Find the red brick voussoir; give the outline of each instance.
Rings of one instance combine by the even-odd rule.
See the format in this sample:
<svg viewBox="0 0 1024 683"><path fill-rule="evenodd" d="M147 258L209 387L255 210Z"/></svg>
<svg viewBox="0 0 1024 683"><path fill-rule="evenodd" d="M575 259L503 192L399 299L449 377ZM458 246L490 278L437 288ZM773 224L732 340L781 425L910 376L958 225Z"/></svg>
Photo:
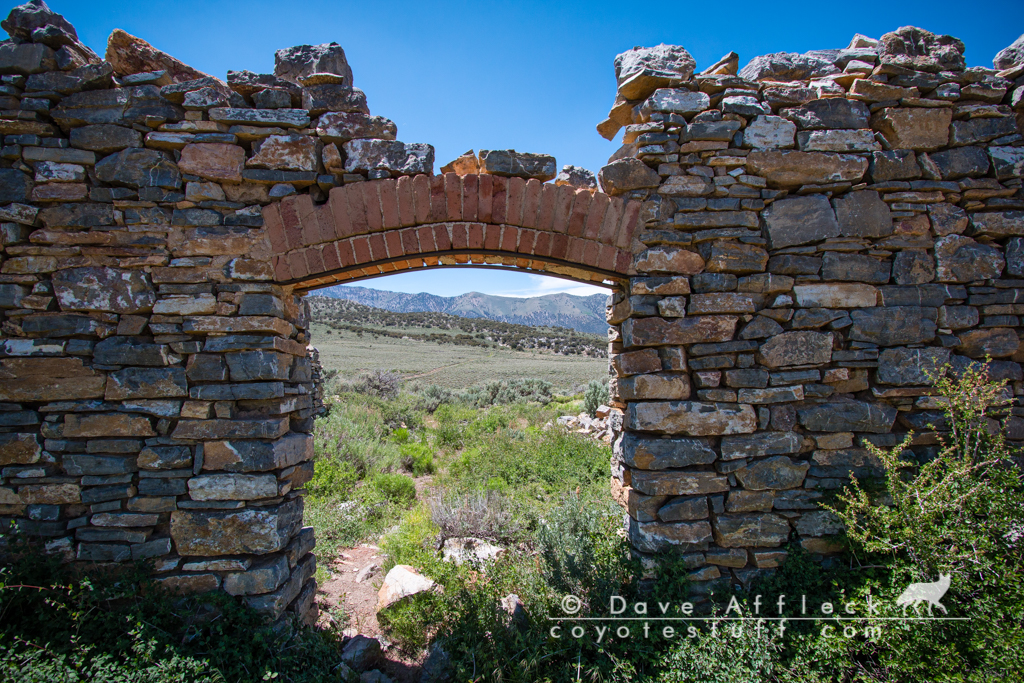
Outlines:
<svg viewBox="0 0 1024 683"><path fill-rule="evenodd" d="M286 198L262 209L273 255L274 275L279 283L310 286L331 280L332 275L348 281L373 274L456 263L501 263L534 269L560 265L621 280L631 267L633 234L639 224L640 204L574 187L489 175L445 173L360 182L331 189L328 202L317 207L307 195Z"/></svg>

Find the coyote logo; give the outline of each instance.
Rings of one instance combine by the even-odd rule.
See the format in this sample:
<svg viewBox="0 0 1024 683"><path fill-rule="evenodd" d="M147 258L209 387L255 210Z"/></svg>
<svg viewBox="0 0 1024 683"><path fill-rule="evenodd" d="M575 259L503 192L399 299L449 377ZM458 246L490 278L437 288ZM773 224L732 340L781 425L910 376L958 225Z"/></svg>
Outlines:
<svg viewBox="0 0 1024 683"><path fill-rule="evenodd" d="M947 574L940 574L939 581L928 583L913 583L897 598L896 604L903 607L904 614L908 605L914 608L915 613L919 615L918 606L924 602L928 603L927 609L930 617L933 606L941 609L943 613L947 615L947 611L940 601L947 591L950 585L951 575Z"/></svg>

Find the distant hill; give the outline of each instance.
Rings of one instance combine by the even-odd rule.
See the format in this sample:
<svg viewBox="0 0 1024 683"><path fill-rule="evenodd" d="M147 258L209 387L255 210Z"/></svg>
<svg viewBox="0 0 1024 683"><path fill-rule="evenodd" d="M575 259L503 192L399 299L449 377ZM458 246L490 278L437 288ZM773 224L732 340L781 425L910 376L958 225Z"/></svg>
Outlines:
<svg viewBox="0 0 1024 683"><path fill-rule="evenodd" d="M562 327L593 334L606 335L608 327L604 317L608 296L603 294L581 296L559 293L527 298L505 297L472 292L454 297L443 297L425 293L413 294L393 292L353 286L335 286L317 291L315 295L347 300L367 306L395 312L437 312L468 318L482 318L496 321L529 326Z"/></svg>
<svg viewBox="0 0 1024 683"><path fill-rule="evenodd" d="M587 333L563 327L522 325L478 317L470 318L429 311L397 312L365 306L348 300L314 295L307 297L313 322L326 325L328 335L334 330L357 333L358 338L368 334L374 338L410 339L441 344L489 348L503 347L518 351L588 356L596 358L605 357L607 352L607 336Z"/></svg>

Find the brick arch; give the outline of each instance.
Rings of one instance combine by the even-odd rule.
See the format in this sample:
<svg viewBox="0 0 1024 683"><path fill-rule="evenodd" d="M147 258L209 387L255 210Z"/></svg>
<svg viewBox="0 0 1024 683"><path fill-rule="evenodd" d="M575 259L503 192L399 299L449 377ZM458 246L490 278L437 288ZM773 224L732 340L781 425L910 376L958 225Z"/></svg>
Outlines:
<svg viewBox="0 0 1024 683"><path fill-rule="evenodd" d="M464 264L510 266L592 283L622 283L632 271L631 241L639 221L640 203L570 186L546 184L534 179L510 178L488 175L447 173L435 176L420 175L355 183L331 189L328 201L317 206L309 195L293 195L262 209L273 253L272 265L276 282L299 291L409 270Z"/></svg>

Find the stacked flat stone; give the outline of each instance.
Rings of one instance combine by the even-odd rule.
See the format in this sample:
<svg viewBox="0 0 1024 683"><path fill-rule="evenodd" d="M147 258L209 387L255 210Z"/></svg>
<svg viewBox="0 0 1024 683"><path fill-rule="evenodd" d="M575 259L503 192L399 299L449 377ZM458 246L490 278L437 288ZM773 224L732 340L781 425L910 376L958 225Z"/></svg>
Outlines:
<svg viewBox="0 0 1024 683"><path fill-rule="evenodd" d="M309 314L301 297L276 282L261 208L288 194L325 201L327 190L373 178L432 173L433 148L396 142L394 123L371 115L337 44L279 50L274 76L231 71L226 83L193 70L124 32L114 32L104 61L78 42L73 27L38 0L13 10L3 25L12 38L0 44L0 231L2 235L0 376L0 533L42 538L47 550L86 564L150 560L161 585L184 594L221 588L275 618L289 612L308 622L316 618L312 528L302 526L304 484L312 477L312 417L323 408L309 356Z"/></svg>
<svg viewBox="0 0 1024 683"><path fill-rule="evenodd" d="M614 400L620 411L612 489L627 511L627 535L640 552L681 548L703 590L729 581L747 585L753 576L778 566L791 539L816 555L837 551L838 520L816 507L824 495L857 477L883 474L865 443L891 448L913 429L912 454L922 459L934 454L939 433L948 429L928 376L947 363L957 371L991 356L990 376L1010 380L1009 392L1023 394L1020 335L1024 296L1024 137L1024 56L1010 48L999 55L996 69L965 68L961 41L906 26L875 41L860 35L845 49L757 57L740 71L734 54L696 77L692 58L677 45L635 49L616 58L619 98L599 130L608 137L624 127L623 146L598 175L606 194L645 202L633 243L635 276L609 307ZM1007 423L1011 439L1024 439L1024 408L1014 407Z"/></svg>

